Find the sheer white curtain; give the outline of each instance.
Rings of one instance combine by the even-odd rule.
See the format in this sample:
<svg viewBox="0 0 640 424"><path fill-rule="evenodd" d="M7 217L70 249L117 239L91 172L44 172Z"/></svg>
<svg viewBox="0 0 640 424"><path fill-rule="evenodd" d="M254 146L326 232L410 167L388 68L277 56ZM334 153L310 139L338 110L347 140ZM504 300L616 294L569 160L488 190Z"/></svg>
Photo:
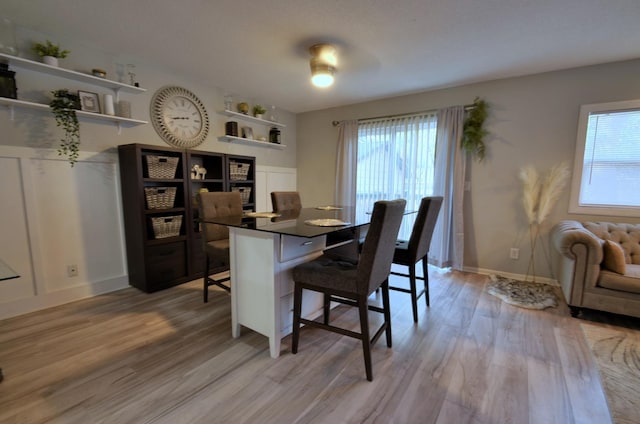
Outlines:
<svg viewBox="0 0 640 424"><path fill-rule="evenodd" d="M360 218L372 210L374 202L378 200L402 198L407 200L406 210L418 210L421 198L433 194L435 160L437 119L435 113L361 121L358 126L357 172L356 183L356 213ZM406 215L400 230L399 238L409 239L416 215Z"/></svg>
<svg viewBox="0 0 640 424"><path fill-rule="evenodd" d="M339 131L337 150L335 203L337 205L346 205L350 206L356 204L356 182L357 162L358 140L358 120L343 121L338 125Z"/></svg>
<svg viewBox="0 0 640 424"><path fill-rule="evenodd" d="M451 267L459 270L463 269L464 255L464 236L463 203L466 162L466 153L462 151L461 144L465 115L464 106L455 106L438 111L436 166L434 191L441 194L444 198L438 221L433 236L429 254L429 262L439 267Z"/></svg>

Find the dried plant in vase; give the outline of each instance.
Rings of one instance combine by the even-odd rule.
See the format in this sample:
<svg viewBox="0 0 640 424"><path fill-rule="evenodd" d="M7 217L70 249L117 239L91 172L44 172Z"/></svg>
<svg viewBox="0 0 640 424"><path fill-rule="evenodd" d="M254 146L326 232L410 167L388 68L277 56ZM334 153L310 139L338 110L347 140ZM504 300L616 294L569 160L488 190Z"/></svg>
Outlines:
<svg viewBox="0 0 640 424"><path fill-rule="evenodd" d="M526 279L530 272L535 283L535 252L540 233L541 226L547 218L551 212L568 181L570 174L569 168L566 161L552 167L552 168L543 180L533 166L526 166L522 168L519 175L523 185L523 205L528 220L531 249Z"/></svg>

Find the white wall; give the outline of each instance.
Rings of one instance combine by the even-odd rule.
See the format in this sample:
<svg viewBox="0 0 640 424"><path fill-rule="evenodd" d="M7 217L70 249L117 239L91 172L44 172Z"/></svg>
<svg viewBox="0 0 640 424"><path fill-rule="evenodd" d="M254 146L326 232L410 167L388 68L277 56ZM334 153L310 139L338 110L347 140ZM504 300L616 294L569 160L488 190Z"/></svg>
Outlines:
<svg viewBox="0 0 640 424"><path fill-rule="evenodd" d="M121 144L138 143L167 146L155 132L151 124L122 129L120 135L115 125L107 122L86 120L80 121L81 149L80 161L73 168L54 151L62 134L48 111L15 108L13 118L8 108L0 107L0 200L0 235L0 257L20 273L22 278L0 282L0 319L128 286L117 157L117 146ZM209 137L195 149L241 155L255 156L258 169L276 170L275 182L282 172L292 174L295 188L296 144L296 123L294 114L278 108L278 120L287 126L281 131L287 147L283 149L235 144L218 141L217 137L224 134L224 124L229 118L215 112L223 110L225 89L215 86L215 81L196 81L129 57L123 57L84 46L79 42L52 34L42 34L26 28L17 28L21 56L33 59L28 48L33 41L54 40L71 51L69 58L60 61L62 67L84 72L97 68L106 69L109 79L119 80L117 64L135 64L136 79L147 92L138 95L121 94L122 99L132 101L132 118L149 121L149 103L156 90L167 85L176 85L189 89L199 97L207 109L211 123ZM49 103L50 91L63 88L96 92L101 96L109 90L59 77L55 77L17 68L18 99ZM255 103L270 105L269 99L255 99L248 93L237 93L236 98ZM68 264L78 265L79 276L67 277ZM254 135L267 135L269 128L254 126ZM269 194L258 191L257 199L264 199ZM274 180L266 172L263 181ZM269 190L266 182L257 190ZM263 210L270 210L270 201Z"/></svg>
<svg viewBox="0 0 640 424"><path fill-rule="evenodd" d="M322 204L333 201L335 181L335 154L338 130L330 123L335 120L354 119L436 109L454 105L471 103L476 95L488 101L491 107L487 125L490 135L487 140L488 155L484 163L472 162L468 177L471 182L471 190L465 198L465 267L470 270L520 275L527 274L527 259L530 253L526 220L521 201L521 185L517 174L524 165L533 165L540 172L545 172L554 165L565 160L573 164L579 109L581 104L607 102L640 98L640 60L636 60L494 81L392 98L298 115L298 188L310 203ZM623 218L570 215L568 211L569 192L567 188L543 229L543 238L537 255L536 274L543 277L554 277L543 252L549 250L547 235L550 225L562 219L640 222L639 218ZM520 247L520 259L516 261L509 259L509 247Z"/></svg>

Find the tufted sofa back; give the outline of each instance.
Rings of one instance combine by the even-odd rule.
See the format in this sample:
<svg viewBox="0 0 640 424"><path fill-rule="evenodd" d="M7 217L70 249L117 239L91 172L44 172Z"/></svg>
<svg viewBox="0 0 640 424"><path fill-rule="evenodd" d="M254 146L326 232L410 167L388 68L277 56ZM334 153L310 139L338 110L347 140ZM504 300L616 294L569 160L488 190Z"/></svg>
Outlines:
<svg viewBox="0 0 640 424"><path fill-rule="evenodd" d="M583 222L583 226L598 237L604 240L610 240L621 245L625 252L625 262L629 264L640 264L640 224L611 223L607 222Z"/></svg>

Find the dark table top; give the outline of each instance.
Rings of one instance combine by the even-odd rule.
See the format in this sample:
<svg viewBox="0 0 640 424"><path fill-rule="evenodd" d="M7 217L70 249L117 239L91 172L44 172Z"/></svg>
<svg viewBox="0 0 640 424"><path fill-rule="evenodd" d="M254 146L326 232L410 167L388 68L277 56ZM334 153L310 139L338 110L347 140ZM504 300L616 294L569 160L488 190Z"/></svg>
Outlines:
<svg viewBox="0 0 640 424"><path fill-rule="evenodd" d="M296 236L309 238L344 230L352 229L369 224L371 215L367 214L365 218L358 221L355 218L355 211L353 207L338 207L341 209L331 210L327 210L313 207L315 208L303 208L298 211L279 212L280 216L269 218L256 218L245 215L201 220L204 223L211 223L240 228L245 228L272 233ZM345 225L331 226L318 226L309 224L307 221L314 220L325 220L328 219L334 219L342 221L346 223Z"/></svg>

